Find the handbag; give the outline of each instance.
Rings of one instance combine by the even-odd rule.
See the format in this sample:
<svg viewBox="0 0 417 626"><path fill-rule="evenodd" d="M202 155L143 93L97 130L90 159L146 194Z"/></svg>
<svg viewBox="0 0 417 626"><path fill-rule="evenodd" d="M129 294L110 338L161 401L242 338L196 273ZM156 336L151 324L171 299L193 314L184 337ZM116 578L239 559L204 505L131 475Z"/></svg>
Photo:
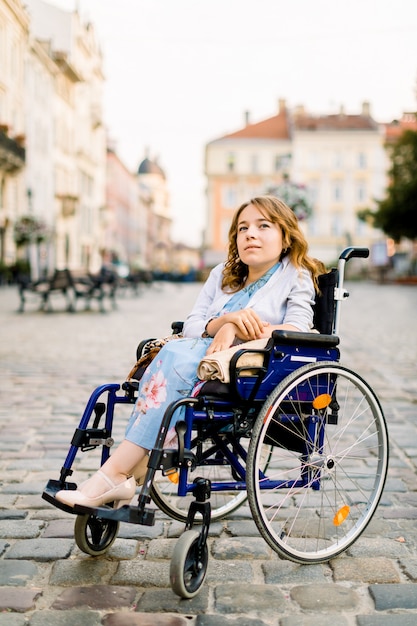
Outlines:
<svg viewBox="0 0 417 626"><path fill-rule="evenodd" d="M142 350L142 355L136 362L130 371L126 379L126 382L139 381L142 377L145 371L149 365L162 348L165 345L170 341L178 339L183 337L182 333L170 335L164 338L152 339L146 342Z"/></svg>

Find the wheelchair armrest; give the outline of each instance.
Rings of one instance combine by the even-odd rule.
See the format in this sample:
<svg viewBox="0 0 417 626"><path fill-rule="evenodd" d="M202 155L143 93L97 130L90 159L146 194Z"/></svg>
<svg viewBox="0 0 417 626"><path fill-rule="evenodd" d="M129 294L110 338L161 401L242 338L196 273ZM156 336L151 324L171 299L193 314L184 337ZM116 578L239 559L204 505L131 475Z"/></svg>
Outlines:
<svg viewBox="0 0 417 626"><path fill-rule="evenodd" d="M334 347L338 345L340 341L338 336L334 335L321 334L317 333L303 332L284 330L275 330L272 334L274 345L281 344L305 346L313 346Z"/></svg>

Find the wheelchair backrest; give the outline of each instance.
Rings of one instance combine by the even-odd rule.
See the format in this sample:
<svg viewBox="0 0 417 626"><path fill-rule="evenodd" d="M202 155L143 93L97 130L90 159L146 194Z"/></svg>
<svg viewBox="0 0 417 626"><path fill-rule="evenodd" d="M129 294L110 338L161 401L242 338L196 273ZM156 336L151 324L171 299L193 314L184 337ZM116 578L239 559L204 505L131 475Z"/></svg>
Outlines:
<svg viewBox="0 0 417 626"><path fill-rule="evenodd" d="M332 334L334 326L335 314L335 307L336 303L335 298L335 291L338 281L338 269L332 268L329 272L318 277L319 293L317 293L314 308L314 327L318 330L320 334Z"/></svg>

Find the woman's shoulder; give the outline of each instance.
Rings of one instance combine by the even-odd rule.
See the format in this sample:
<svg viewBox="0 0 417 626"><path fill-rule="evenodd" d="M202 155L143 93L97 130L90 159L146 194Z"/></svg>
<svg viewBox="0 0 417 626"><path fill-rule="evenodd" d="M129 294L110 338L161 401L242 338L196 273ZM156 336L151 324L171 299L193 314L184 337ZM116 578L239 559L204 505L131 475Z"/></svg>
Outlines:
<svg viewBox="0 0 417 626"><path fill-rule="evenodd" d="M211 269L209 273L209 277L218 281L222 278L225 265L225 263L219 263Z"/></svg>

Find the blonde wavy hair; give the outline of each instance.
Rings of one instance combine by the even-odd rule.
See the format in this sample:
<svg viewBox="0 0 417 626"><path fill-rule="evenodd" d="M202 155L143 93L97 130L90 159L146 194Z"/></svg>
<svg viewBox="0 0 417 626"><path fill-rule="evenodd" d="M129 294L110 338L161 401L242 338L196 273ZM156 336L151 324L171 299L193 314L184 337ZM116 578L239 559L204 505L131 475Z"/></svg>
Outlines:
<svg viewBox="0 0 417 626"><path fill-rule="evenodd" d="M307 269L311 274L316 290L318 291L317 279L319 275L327 272L325 265L320 261L308 256L308 244L299 226L297 218L292 210L281 200L273 196L266 195L253 198L241 205L235 213L229 231L229 239L228 256L223 273L222 288L234 293L242 288L248 275L248 266L240 260L237 247L238 222L241 213L247 206L252 205L257 208L264 217L281 228L282 233L283 249L280 260L288 256L295 267Z"/></svg>

